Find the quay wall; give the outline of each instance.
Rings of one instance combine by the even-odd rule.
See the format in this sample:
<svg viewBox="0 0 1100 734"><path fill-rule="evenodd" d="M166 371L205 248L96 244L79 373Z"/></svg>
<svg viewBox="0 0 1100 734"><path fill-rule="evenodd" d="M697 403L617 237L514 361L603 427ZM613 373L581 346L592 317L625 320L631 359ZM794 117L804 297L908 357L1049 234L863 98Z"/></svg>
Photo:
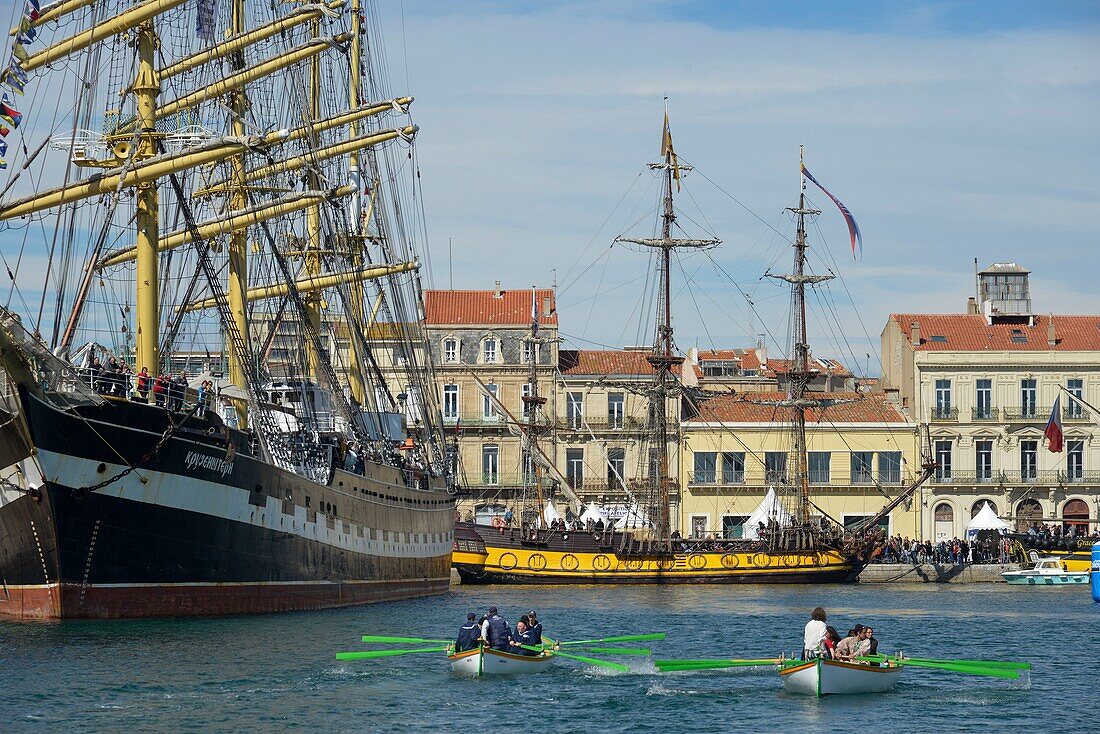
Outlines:
<svg viewBox="0 0 1100 734"><path fill-rule="evenodd" d="M992 564L970 565L938 564L924 563L926 564L873 564L866 567L859 577L859 582L868 584L877 583L1005 583L1001 573L1005 571L1020 570L1020 564Z"/></svg>

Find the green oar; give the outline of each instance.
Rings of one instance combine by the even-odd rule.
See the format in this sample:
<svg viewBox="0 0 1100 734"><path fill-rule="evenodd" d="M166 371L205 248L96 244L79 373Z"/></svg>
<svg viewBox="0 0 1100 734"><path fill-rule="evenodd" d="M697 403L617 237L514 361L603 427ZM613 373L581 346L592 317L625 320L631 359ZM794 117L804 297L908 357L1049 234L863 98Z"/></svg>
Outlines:
<svg viewBox="0 0 1100 734"><path fill-rule="evenodd" d="M368 635L362 635L361 640L368 643L395 644L449 644L452 640L443 640L403 637Z"/></svg>
<svg viewBox="0 0 1100 734"><path fill-rule="evenodd" d="M652 650L645 648L630 648L610 646L608 647L591 647L585 646L582 650L596 654L619 655L630 655L647 656L652 654Z"/></svg>
<svg viewBox="0 0 1100 734"><path fill-rule="evenodd" d="M441 647L424 648L403 650L382 650L368 651L346 652L336 653L336 660L359 660L422 653L435 653L450 650L449 646Z"/></svg>
<svg viewBox="0 0 1100 734"><path fill-rule="evenodd" d="M622 664L566 653L556 650L549 651L554 655L559 655L564 658L571 659L587 663L593 665L603 667L622 672L629 672L630 668ZM521 648L537 652L543 652L543 648L525 645L519 645Z"/></svg>
<svg viewBox="0 0 1100 734"><path fill-rule="evenodd" d="M666 637L665 633L648 633L650 634L629 635L615 636L596 639L562 642L556 643L565 646L585 645L616 642L662 640Z"/></svg>
<svg viewBox="0 0 1100 734"><path fill-rule="evenodd" d="M987 667L949 663L916 661L908 658L892 661L904 666L920 667L963 674L995 677L1014 680L1019 678L1019 670L994 667ZM874 662L881 662L873 658L859 658L863 660L868 660Z"/></svg>
<svg viewBox="0 0 1100 734"><path fill-rule="evenodd" d="M915 661L920 662L939 663L959 665L981 667L1000 668L1014 670L1030 670L1032 667L1031 663L1025 662L984 660L972 659L937 659L914 657L903 657L900 661L905 662ZM885 657L882 659L894 659Z"/></svg>
<svg viewBox="0 0 1100 734"><path fill-rule="evenodd" d="M700 670L775 665L780 661L775 658L770 659L717 659L657 660L653 662L660 672L676 672L692 670Z"/></svg>

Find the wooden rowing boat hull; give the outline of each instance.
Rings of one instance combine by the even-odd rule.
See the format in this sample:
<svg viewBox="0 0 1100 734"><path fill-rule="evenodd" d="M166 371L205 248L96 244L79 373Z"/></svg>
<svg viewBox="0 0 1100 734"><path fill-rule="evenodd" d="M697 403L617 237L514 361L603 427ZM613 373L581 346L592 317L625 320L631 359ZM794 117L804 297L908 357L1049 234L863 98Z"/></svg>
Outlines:
<svg viewBox="0 0 1100 734"><path fill-rule="evenodd" d="M501 652L487 647L458 653L447 656L453 670L456 674L474 677L486 675L508 675L538 673L547 670L551 667L553 654L527 656Z"/></svg>
<svg viewBox="0 0 1100 734"><path fill-rule="evenodd" d="M881 667L820 659L810 661L788 663L779 673L782 684L788 692L814 696L877 693L893 690L899 679L903 668L899 666Z"/></svg>

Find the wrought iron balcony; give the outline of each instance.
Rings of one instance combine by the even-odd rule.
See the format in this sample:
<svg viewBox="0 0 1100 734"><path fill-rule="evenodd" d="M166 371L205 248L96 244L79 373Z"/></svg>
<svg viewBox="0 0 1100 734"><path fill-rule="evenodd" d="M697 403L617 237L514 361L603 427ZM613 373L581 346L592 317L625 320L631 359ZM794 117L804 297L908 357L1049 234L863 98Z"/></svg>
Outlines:
<svg viewBox="0 0 1100 734"><path fill-rule="evenodd" d="M958 409L950 407L934 407L931 411L931 420L936 422L957 421L958 419Z"/></svg>
<svg viewBox="0 0 1100 734"><path fill-rule="evenodd" d="M1062 416L1064 421L1087 421L1091 420L1091 416L1090 411L1086 410L1077 404L1062 408L1063 414Z"/></svg>
<svg viewBox="0 0 1100 734"><path fill-rule="evenodd" d="M1005 421L1032 422L1044 422L1048 420L1053 408L1049 406L1044 407L1027 405L1022 407L1006 408L1002 410Z"/></svg>
<svg viewBox="0 0 1100 734"><path fill-rule="evenodd" d="M1001 419L1001 412L998 408L988 407L976 407L971 409L971 420L975 422L995 422Z"/></svg>
<svg viewBox="0 0 1100 734"><path fill-rule="evenodd" d="M1027 472L1017 471L954 471L944 474L941 469L931 480L934 484L949 485L995 485L999 484L1014 485L1059 484L1062 472L1053 470L1040 470Z"/></svg>
<svg viewBox="0 0 1100 734"><path fill-rule="evenodd" d="M1100 485L1100 471L1070 470L1072 471L1063 471L1059 472L1059 481L1064 484L1087 484Z"/></svg>

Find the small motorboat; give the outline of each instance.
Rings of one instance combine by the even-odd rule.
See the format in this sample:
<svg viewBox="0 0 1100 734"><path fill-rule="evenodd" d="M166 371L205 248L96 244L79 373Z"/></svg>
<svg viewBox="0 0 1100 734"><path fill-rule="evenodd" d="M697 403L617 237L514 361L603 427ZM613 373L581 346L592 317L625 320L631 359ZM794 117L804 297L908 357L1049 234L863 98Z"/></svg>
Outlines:
<svg viewBox="0 0 1100 734"><path fill-rule="evenodd" d="M551 651L544 651L540 654L530 656L499 651L488 647L480 647L475 649L451 654L446 657L451 664L452 671L460 675L475 677L487 675L506 675L535 673L548 670L551 666L554 655Z"/></svg>
<svg viewBox="0 0 1100 734"><path fill-rule="evenodd" d="M1033 567L1029 569L1002 572L1001 575L1009 585L1049 585L1084 584L1088 582L1089 573L1085 571L1066 571L1065 563L1058 558L1039 558Z"/></svg>
<svg viewBox="0 0 1100 734"><path fill-rule="evenodd" d="M819 697L827 695L876 693L894 690L904 667L890 660L879 663L854 663L818 658L813 660L787 660L780 663L779 674L782 684L788 692Z"/></svg>

